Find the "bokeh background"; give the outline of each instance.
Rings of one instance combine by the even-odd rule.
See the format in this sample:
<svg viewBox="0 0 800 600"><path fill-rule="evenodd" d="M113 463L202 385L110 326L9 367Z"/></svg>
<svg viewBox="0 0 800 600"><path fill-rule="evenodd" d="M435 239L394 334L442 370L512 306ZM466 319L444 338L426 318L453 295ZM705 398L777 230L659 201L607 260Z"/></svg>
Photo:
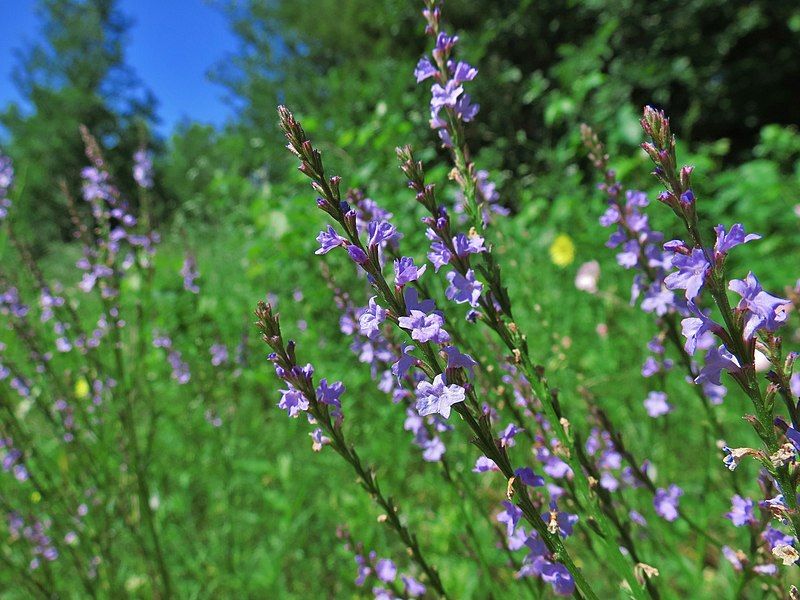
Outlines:
<svg viewBox="0 0 800 600"><path fill-rule="evenodd" d="M155 2L127 0L7 0L0 5L0 149L13 158L17 173L13 226L34 249L46 272L69 282L80 279L61 180L78 196L85 157L78 126L84 123L98 138L120 186L135 200L131 155L144 144L155 152L154 225L162 234L152 298L158 317L151 325L175 332L188 362L208 363L208 339L246 349L236 385L202 383L202 397L220 410L224 426L208 427L197 394L165 383L155 386L163 416L155 443L161 456L153 465L164 537L184 597L346 597L353 593L354 563L334 534L341 523L375 546L398 550L375 522L376 512L332 453L312 454L306 426L276 410L276 385L250 323L255 301L274 294L286 328L320 372L346 380L353 436L410 513L459 597L482 597L477 573L446 534L463 516L420 460L394 406L379 392L338 327L339 315L321 272L314 239L324 222L277 128L276 104L290 105L347 187L360 187L394 213L412 248L424 248L420 216L396 163L394 146L412 143L445 198L455 199L446 160L427 124L428 89L415 84L412 71L427 45L418 3L405 0L240 0ZM580 123L590 123L608 144L614 166L627 185L656 194L648 161L640 149L639 110L648 102L671 114L683 161L696 165L696 187L710 224L737 221L766 237L731 259L731 268L756 263L764 287L781 293L800 278L796 247L800 225L800 7L793 2L726 0L561 0L476 2L448 0L445 19L461 38L460 56L480 69L471 93L482 109L468 134L479 166L490 171L512 216L499 222L495 234L518 314L557 386L576 399L588 392L612 414L640 455L651 456L665 481L679 481L699 523L719 522L730 500L707 493L724 475L690 409L691 392L678 376L666 385L677 411L654 424L641 406L650 385L639 373L654 326L650 317L628 304L630 275L617 267L598 219L605 206L580 140ZM709 557L694 532L660 537L656 518L650 545L676 539L661 573L693 598L699 589L732 597L731 568ZM755 441L740 419L746 400L734 392L719 413L741 445ZM580 264L592 260L600 262L599 293L580 292L573 283ZM200 295L182 294L181 265L188 251L197 257ZM328 261L343 283L361 289L343 256ZM147 583L134 563L130 568L131 593L147 597ZM454 446L447 451L469 471L474 451ZM0 249L4 270L17 270L5 241ZM666 213L658 213L656 225L677 233ZM478 478L474 483L488 498L497 491ZM149 360L154 373L164 369L156 352Z"/></svg>

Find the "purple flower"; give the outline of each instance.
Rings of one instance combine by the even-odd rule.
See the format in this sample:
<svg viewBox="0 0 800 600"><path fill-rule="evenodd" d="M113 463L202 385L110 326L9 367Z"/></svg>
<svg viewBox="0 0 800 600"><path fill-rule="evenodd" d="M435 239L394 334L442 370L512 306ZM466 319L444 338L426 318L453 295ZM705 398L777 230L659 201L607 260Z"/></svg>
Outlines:
<svg viewBox="0 0 800 600"><path fill-rule="evenodd" d="M182 385L188 383L190 379L190 373L188 364L182 360L182 356L180 352L176 350L171 350L168 354L168 361L172 369L172 378Z"/></svg>
<svg viewBox="0 0 800 600"><path fill-rule="evenodd" d="M428 258L434 266L436 273L443 266L448 264L452 257L451 253L441 241L433 241L431 245L431 250L427 255Z"/></svg>
<svg viewBox="0 0 800 600"><path fill-rule="evenodd" d="M524 485L531 487L541 487L545 485L545 481L541 476L535 475L534 471L529 467L517 468L514 473Z"/></svg>
<svg viewBox="0 0 800 600"><path fill-rule="evenodd" d="M423 343L431 341L438 343L446 343L450 338L449 334L443 329L444 321L443 317L436 313L426 314L419 310L410 310L410 316L398 318L399 326L405 329L411 330L411 338Z"/></svg>
<svg viewBox="0 0 800 600"><path fill-rule="evenodd" d="M685 208L692 206L695 202L695 196L692 190L688 189L680 195L679 201L681 205Z"/></svg>
<svg viewBox="0 0 800 600"><path fill-rule="evenodd" d="M641 373L643 377L647 378L651 377L656 374L660 371L660 366L654 357L648 356L644 363L642 368Z"/></svg>
<svg viewBox="0 0 800 600"><path fill-rule="evenodd" d="M733 248L751 241L761 239L761 236L757 234L746 234L742 224L736 223L731 227L730 231L726 233L724 225L719 225L714 228L716 235L716 241L714 247L715 255L715 259L718 260L729 252Z"/></svg>
<svg viewBox="0 0 800 600"><path fill-rule="evenodd" d="M455 108L458 98L464 91L463 87L459 85L456 81L451 79L443 86L437 83L432 86L431 90L432 94L431 107L434 111L444 107Z"/></svg>
<svg viewBox="0 0 800 600"><path fill-rule="evenodd" d="M761 536L769 545L771 550L779 545L793 545L794 541L794 538L771 526L767 526L761 535Z"/></svg>
<svg viewBox="0 0 800 600"><path fill-rule="evenodd" d="M416 389L417 401L416 408L421 417L433 414L440 414L445 418L449 418L452 405L464 401L466 392L464 388L455 384L446 385L441 374L437 374L432 383L427 381L422 381L418 384Z"/></svg>
<svg viewBox="0 0 800 600"><path fill-rule="evenodd" d="M537 459L542 463L544 472L554 479L564 478L572 474L572 469L567 463L544 447L542 446L536 449L536 453Z"/></svg>
<svg viewBox="0 0 800 600"><path fill-rule="evenodd" d="M446 346L443 349L447 356L447 369L463 368L469 372L470 379L474 377L474 367L478 364L472 357L467 354L462 353L454 346Z"/></svg>
<svg viewBox="0 0 800 600"><path fill-rule="evenodd" d="M409 576L401 575L406 595L412 598L423 596L426 592L426 587L421 583L415 579Z"/></svg>
<svg viewBox="0 0 800 600"><path fill-rule="evenodd" d="M402 348L401 357L391 366L391 371L396 377L399 384L404 376L407 374L411 367L415 365L417 360L414 356L410 354L415 348L413 345L407 345Z"/></svg>
<svg viewBox="0 0 800 600"><path fill-rule="evenodd" d="M0 189L5 192L12 186L14 179L14 170L12 161L10 157L0 154Z"/></svg>
<svg viewBox="0 0 800 600"><path fill-rule="evenodd" d="M418 310L429 314L435 310L435 304L432 299L428 299L420 301L419 300L417 288L411 287L404 288L403 296L408 310Z"/></svg>
<svg viewBox="0 0 800 600"><path fill-rule="evenodd" d="M708 311L703 311L696 306L694 302L688 302L687 307L696 316L684 318L681 322L682 328L682 333L686 339L684 348L689 355L694 355L698 345L698 340L702 338L707 332L712 332L719 330L719 326L712 320L708 317Z"/></svg>
<svg viewBox="0 0 800 600"><path fill-rule="evenodd" d="M740 553L734 550L730 546L725 545L721 549L723 556L730 562L733 567L735 571L742 571L743 567L742 562L740 557Z"/></svg>
<svg viewBox="0 0 800 600"><path fill-rule="evenodd" d="M787 319L786 305L790 304L788 300L776 297L764 291L755 275L751 271L744 280L731 280L728 287L742 297L736 308L737 312L746 312L743 334L745 339L750 340L759 329L774 331Z"/></svg>
<svg viewBox="0 0 800 600"><path fill-rule="evenodd" d="M473 80L477 76L478 70L465 62L459 61L453 70L453 80L459 84L464 82Z"/></svg>
<svg viewBox="0 0 800 600"><path fill-rule="evenodd" d="M139 149L134 154L133 178L140 187L147 189L152 188L153 184L153 168L152 153L144 149Z"/></svg>
<svg viewBox="0 0 800 600"><path fill-rule="evenodd" d="M180 273L183 278L183 283L184 289L192 293L197 294L199 293L199 288L195 280L200 276L194 256L190 254L186 254Z"/></svg>
<svg viewBox="0 0 800 600"><path fill-rule="evenodd" d="M739 527L755 523L756 519L753 512L754 508L754 502L749 498L744 498L737 494L732 497L731 511L726 514L726 518L730 519L735 526Z"/></svg>
<svg viewBox="0 0 800 600"><path fill-rule="evenodd" d="M670 485L668 489L658 488L653 501L655 510L658 515L670 522L675 521L679 515L679 499L683 494L683 490L675 485Z"/></svg>
<svg viewBox="0 0 800 600"><path fill-rule="evenodd" d="M552 520L560 535L565 538L572 535L574 524L578 522L579 518L578 515L557 511L555 502L551 502L551 512L545 513L542 516L543 521L549 524Z"/></svg>
<svg viewBox="0 0 800 600"><path fill-rule="evenodd" d="M397 600L396 596L389 590L385 588L377 586L372 587L373 600Z"/></svg>
<svg viewBox="0 0 800 600"><path fill-rule="evenodd" d="M449 55L452 49L458 41L458 36L450 36L444 32L440 32L438 35L433 52L433 55L436 60L442 59L446 59Z"/></svg>
<svg viewBox="0 0 800 600"><path fill-rule="evenodd" d="M571 574L565 566L559 563L553 563L549 562L541 568L541 579L552 586L554 593L561 596L569 596L573 594L575 590L575 584Z"/></svg>
<svg viewBox="0 0 800 600"><path fill-rule="evenodd" d="M638 264L640 248L638 241L635 239L631 239L626 241L623 247L623 252L617 254L616 257L617 263L621 266L627 269L633 268Z"/></svg>
<svg viewBox="0 0 800 600"><path fill-rule="evenodd" d="M386 319L387 311L376 302L376 296L370 298L368 307L359 318L360 333L370 339L374 340L379 338L381 325Z"/></svg>
<svg viewBox="0 0 800 600"><path fill-rule="evenodd" d="M228 361L228 352L227 347L223 344L214 344L210 347L211 361L212 366L218 366Z"/></svg>
<svg viewBox="0 0 800 600"><path fill-rule="evenodd" d="M614 224L619 222L621 215L618 207L612 204L607 207L607 208L604 214L600 216L599 223L604 227L609 227Z"/></svg>
<svg viewBox="0 0 800 600"><path fill-rule="evenodd" d="M727 388L722 385L716 385L710 382L706 381L701 384L704 393L712 405L721 405L727 392Z"/></svg>
<svg viewBox="0 0 800 600"><path fill-rule="evenodd" d="M627 190L625 196L626 194L626 208L631 209L635 207L643 208L649 206L649 201L646 194L644 192L637 190Z"/></svg>
<svg viewBox="0 0 800 600"><path fill-rule="evenodd" d="M315 252L315 254L320 255L326 254L335 248L345 244L345 238L339 235L331 225L328 225L326 230L321 231L318 235L316 239L320 246Z"/></svg>
<svg viewBox="0 0 800 600"><path fill-rule="evenodd" d="M671 412L673 409L672 405L667 400L667 395L665 392L657 391L651 391L643 402L649 416L655 418L665 415Z"/></svg>
<svg viewBox="0 0 800 600"><path fill-rule="evenodd" d="M643 527L647 527L647 522L643 515L638 512L634 510L629 511L629 516L632 521L638 524Z"/></svg>
<svg viewBox="0 0 800 600"><path fill-rule="evenodd" d="M469 122L473 120L479 111L480 105L471 101L470 95L465 93L458 100L455 105L454 110L457 116L464 122Z"/></svg>
<svg viewBox="0 0 800 600"><path fill-rule="evenodd" d="M289 417L296 418L300 412L308 410L309 406L309 402L301 392L290 386L288 390L280 390L282 397L278 404L279 408L286 410Z"/></svg>
<svg viewBox="0 0 800 600"><path fill-rule="evenodd" d="M515 529L523 513L521 509L509 501L503 501L502 503L505 508L506 509L497 515L497 521L502 524L505 524L507 535L509 536L513 535Z"/></svg>
<svg viewBox="0 0 800 600"><path fill-rule="evenodd" d="M368 224L369 246L372 248L377 247L387 242L396 236L397 232L396 228L387 221L373 221Z"/></svg>
<svg viewBox="0 0 800 600"><path fill-rule="evenodd" d="M340 408L341 404L339 399L341 395L345 390L345 385L341 382L335 382L329 385L326 379L322 378L316 390L317 400L321 402L335 407Z"/></svg>
<svg viewBox="0 0 800 600"><path fill-rule="evenodd" d="M695 383L699 383L709 382L715 385L721 385L721 374L723 370L733 373L739 372L740 368L737 359L730 353L724 345L710 348L706 355L705 363L699 374L695 379Z"/></svg>
<svg viewBox="0 0 800 600"><path fill-rule="evenodd" d="M488 251L484 245L484 238L476 234L468 236L462 233L460 233L453 237L453 244L456 255L461 258L465 258L470 254L476 254Z"/></svg>
<svg viewBox="0 0 800 600"><path fill-rule="evenodd" d="M444 444L438 436L437 436L432 439L424 441L422 445L423 453L422 455L424 460L428 462L438 462L446 452L446 448Z"/></svg>
<svg viewBox="0 0 800 600"><path fill-rule="evenodd" d="M502 431L498 440L501 447L509 448L515 445L514 437L523 430L513 423L511 423Z"/></svg>
<svg viewBox="0 0 800 600"><path fill-rule="evenodd" d="M397 569L394 563L388 559L379 559L375 566L375 571L377 578L384 582L391 583L396 579L397 573Z"/></svg>
<svg viewBox="0 0 800 600"><path fill-rule="evenodd" d="M756 565L753 567L753 571L759 574L766 575L775 575L777 572L777 565L773 564L764 564L760 565Z"/></svg>
<svg viewBox="0 0 800 600"><path fill-rule="evenodd" d="M429 78L434 77L438 74L436 68L427 57L423 57L418 62L414 71L414 75L418 84Z"/></svg>
<svg viewBox="0 0 800 600"><path fill-rule="evenodd" d="M375 558L375 553L373 550L367 558L359 554L354 555L358 568L355 583L359 587L363 586L367 578L372 572L370 564Z"/></svg>
<svg viewBox="0 0 800 600"><path fill-rule="evenodd" d="M447 274L447 278L450 284L445 292L447 298L459 304L467 302L474 307L478 306L483 284L475 279L475 274L473 270L469 269L464 276L456 271L452 271Z"/></svg>
<svg viewBox="0 0 800 600"><path fill-rule="evenodd" d="M312 451L318 452L322 450L323 446L329 444L332 440L326 436L321 428L316 428L309 434L312 439Z"/></svg>
<svg viewBox="0 0 800 600"><path fill-rule="evenodd" d="M0 153L0 220L5 219L12 204L7 195L14 181L14 173L13 164L10 158Z"/></svg>
<svg viewBox="0 0 800 600"><path fill-rule="evenodd" d="M362 265L362 266L368 262L368 257L366 253L357 246L351 244L347 246L347 251L351 259L357 264Z"/></svg>
<svg viewBox="0 0 800 600"><path fill-rule="evenodd" d="M498 471L500 470L494 461L485 456L480 456L476 461L475 465L472 470L473 472L480 473L492 471Z"/></svg>
<svg viewBox="0 0 800 600"><path fill-rule="evenodd" d="M426 270L427 266L417 267L414 263L413 258L407 257L402 257L394 261L395 275L395 281L397 286L402 286L411 282L418 280Z"/></svg>
<svg viewBox="0 0 800 600"><path fill-rule="evenodd" d="M710 266L702 249L694 248L690 255L676 253L673 259L673 266L678 268L677 272L670 273L665 279L666 287L671 290L680 289L684 289L686 299L690 301L697 297L704 285L706 276L710 270Z"/></svg>
<svg viewBox="0 0 800 600"><path fill-rule="evenodd" d="M675 296L673 292L663 288L660 282L655 282L646 290L644 298L640 306L644 312L655 312L657 316L662 316L675 307Z"/></svg>
<svg viewBox="0 0 800 600"><path fill-rule="evenodd" d="M500 204L500 195L495 184L490 181L488 171L484 170L479 170L475 175L476 190L478 193L478 202L481 209L482 220L485 226L490 222L492 213L506 216L510 213L509 209ZM458 193L455 208L456 212L464 212L465 208L466 199L463 193ZM458 102L461 104L469 104L469 96L467 94ZM462 115L462 119L466 121L471 120ZM474 105L476 114L479 105ZM459 107L456 108L458 113Z"/></svg>

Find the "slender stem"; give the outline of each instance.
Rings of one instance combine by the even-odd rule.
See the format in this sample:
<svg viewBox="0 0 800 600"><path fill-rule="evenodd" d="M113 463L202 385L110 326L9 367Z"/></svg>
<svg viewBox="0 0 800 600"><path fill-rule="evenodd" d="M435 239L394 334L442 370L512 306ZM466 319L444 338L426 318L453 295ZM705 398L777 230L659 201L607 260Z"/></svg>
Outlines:
<svg viewBox="0 0 800 600"><path fill-rule="evenodd" d="M427 560L420 550L416 536L401 522L399 509L390 498L384 495L371 468L364 467L358 454L353 446L347 443L341 428L336 426L331 422L330 417L320 410L316 400L316 395L308 390L302 390L306 396L315 408L317 420L331 437L335 451L341 456L352 466L364 488L385 513L385 521L398 535L407 548L412 558L427 576L432 586L442 598L448 598L437 571Z"/></svg>
<svg viewBox="0 0 800 600"><path fill-rule="evenodd" d="M126 379L125 366L122 350L122 342L118 326L115 322L111 324L113 335L114 358L120 383L125 386L123 393L123 404L120 416L131 453L135 476L140 510L143 517L156 554L156 561L163 588L166 599L172 596L172 589L170 577L150 502L151 496L147 479L146 469L143 463L136 430L132 396ZM106 300L106 309L109 313L110 305Z"/></svg>

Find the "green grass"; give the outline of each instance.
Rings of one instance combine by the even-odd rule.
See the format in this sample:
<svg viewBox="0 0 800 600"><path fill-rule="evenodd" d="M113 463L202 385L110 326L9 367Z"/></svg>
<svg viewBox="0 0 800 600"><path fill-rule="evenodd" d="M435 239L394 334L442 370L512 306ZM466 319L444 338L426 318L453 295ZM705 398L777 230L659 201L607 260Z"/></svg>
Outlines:
<svg viewBox="0 0 800 600"><path fill-rule="evenodd" d="M348 466L328 448L313 454L306 419L289 420L276 406L279 386L251 321L256 300L276 293L285 334L298 340L300 360L314 363L317 376L345 381L345 429L366 462L375 465L382 485L396 500L454 598L487 598L489 582L468 551L460 502L435 465L423 462L403 427L404 411L378 390L338 329L339 314L323 278L313 239L323 222L307 189L293 184L260 194L250 207L211 224L179 220L169 228L157 256L152 283L130 276L123 289L127 315L140 303L147 317L140 323L132 316L126 331L126 351L134 350L138 331L167 330L191 366L193 378L187 387L174 384L163 352L147 345L142 353L131 352L140 394L136 399L141 434L149 427L144 406L158 414L148 467L159 532L178 595L186 598L259 597L294 598L355 596L355 562L336 537L337 526L346 525L356 539L409 567L395 537L378 523L379 511L357 485ZM636 456L652 459L657 485L679 484L685 491L680 508L702 530L734 547L747 547L746 535L724 519L734 482L755 497L755 470L747 464L732 474L723 467L715 436L710 436L696 398L677 367L663 382L640 377L647 342L657 330L651 317L628 303L631 273L619 269L596 217L603 211L600 195L580 188L575 178L566 184L564 196L522 206L518 215L492 230L520 329L527 332L532 355L546 370L574 427L587 433L588 397L607 412ZM629 488L620 497L647 518L649 527L633 529L643 560L659 569L658 583L664 597L733 598L739 581L729 564L685 522L667 523L655 515L648 492ZM797 224L788 217L770 224L773 238L743 248L731 268L742 276L740 265L757 264L765 286L779 291L798 275L788 243ZM471 473L477 453L457 416L452 418L456 431L446 436L448 459L473 488L485 510L495 515L505 494L505 482L498 476ZM402 243L421 258L425 249L419 214L398 175L380 185L378 200L392 210L407 238ZM118 523L120 558L118 579L134 597L152 597L151 575L126 528ZM567 543L601 597L616 597L618 587L606 570L601 550L586 541L584 524ZM732 387L725 404L714 409L732 446L758 446L758 440L741 417L749 408L743 395ZM492 572L510 598L526 593L494 546L489 528L469 505L466 511L484 542ZM465 323L463 306L447 306L448 322L473 344L483 365L498 365L499 349L480 328ZM78 280L76 247L56 247L45 259L45 272L71 286ZM222 341L232 350L246 336L247 360L239 373L210 368L208 347ZM336 280L364 305L370 292L343 255L325 257ZM601 264L600 294L592 295L574 289L575 272L582 262L596 258ZM558 233L566 233L576 242L576 259L563 269L552 264L547 248ZM199 296L184 293L178 272L186 249L195 253L201 274ZM656 421L647 416L642 403L649 390L664 386L676 411ZM65 560L52 566L59 588L68 595L77 594L77 579ZM525 442L511 451L514 462L535 465ZM70 295L87 319L98 307L83 295ZM749 211L730 203L713 209L715 219ZM500 399L497 388L482 374L478 382L488 400ZM203 416L209 408L221 416L224 425L212 428ZM653 221L670 225L664 207L653 206ZM20 545L0 537L0 551L11 556ZM441 295L444 286L431 270L425 277ZM772 216L752 210L755 230ZM64 372L68 381L80 367L72 364ZM787 340L799 333L795 316ZM607 325L607 336L597 334L598 323ZM291 298L295 289L303 292L302 302Z"/></svg>

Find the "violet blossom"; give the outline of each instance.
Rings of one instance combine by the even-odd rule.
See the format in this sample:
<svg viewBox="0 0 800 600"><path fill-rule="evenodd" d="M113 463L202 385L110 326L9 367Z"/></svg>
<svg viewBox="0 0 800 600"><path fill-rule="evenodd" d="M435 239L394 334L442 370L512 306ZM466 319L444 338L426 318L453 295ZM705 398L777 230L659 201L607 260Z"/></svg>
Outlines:
<svg viewBox="0 0 800 600"><path fill-rule="evenodd" d="M657 489L653 502L656 513L666 520L671 522L676 520L679 515L679 499L683 494L683 490L679 487L673 484L668 489L660 488Z"/></svg>
<svg viewBox="0 0 800 600"><path fill-rule="evenodd" d="M437 374L432 383L427 381L421 381L418 385L416 391L418 401L416 406L418 413L422 416L433 414L440 414L445 418L449 418L452 405L456 404L465 400L466 393L463 387L455 384L447 385L444 380L442 374Z"/></svg>

